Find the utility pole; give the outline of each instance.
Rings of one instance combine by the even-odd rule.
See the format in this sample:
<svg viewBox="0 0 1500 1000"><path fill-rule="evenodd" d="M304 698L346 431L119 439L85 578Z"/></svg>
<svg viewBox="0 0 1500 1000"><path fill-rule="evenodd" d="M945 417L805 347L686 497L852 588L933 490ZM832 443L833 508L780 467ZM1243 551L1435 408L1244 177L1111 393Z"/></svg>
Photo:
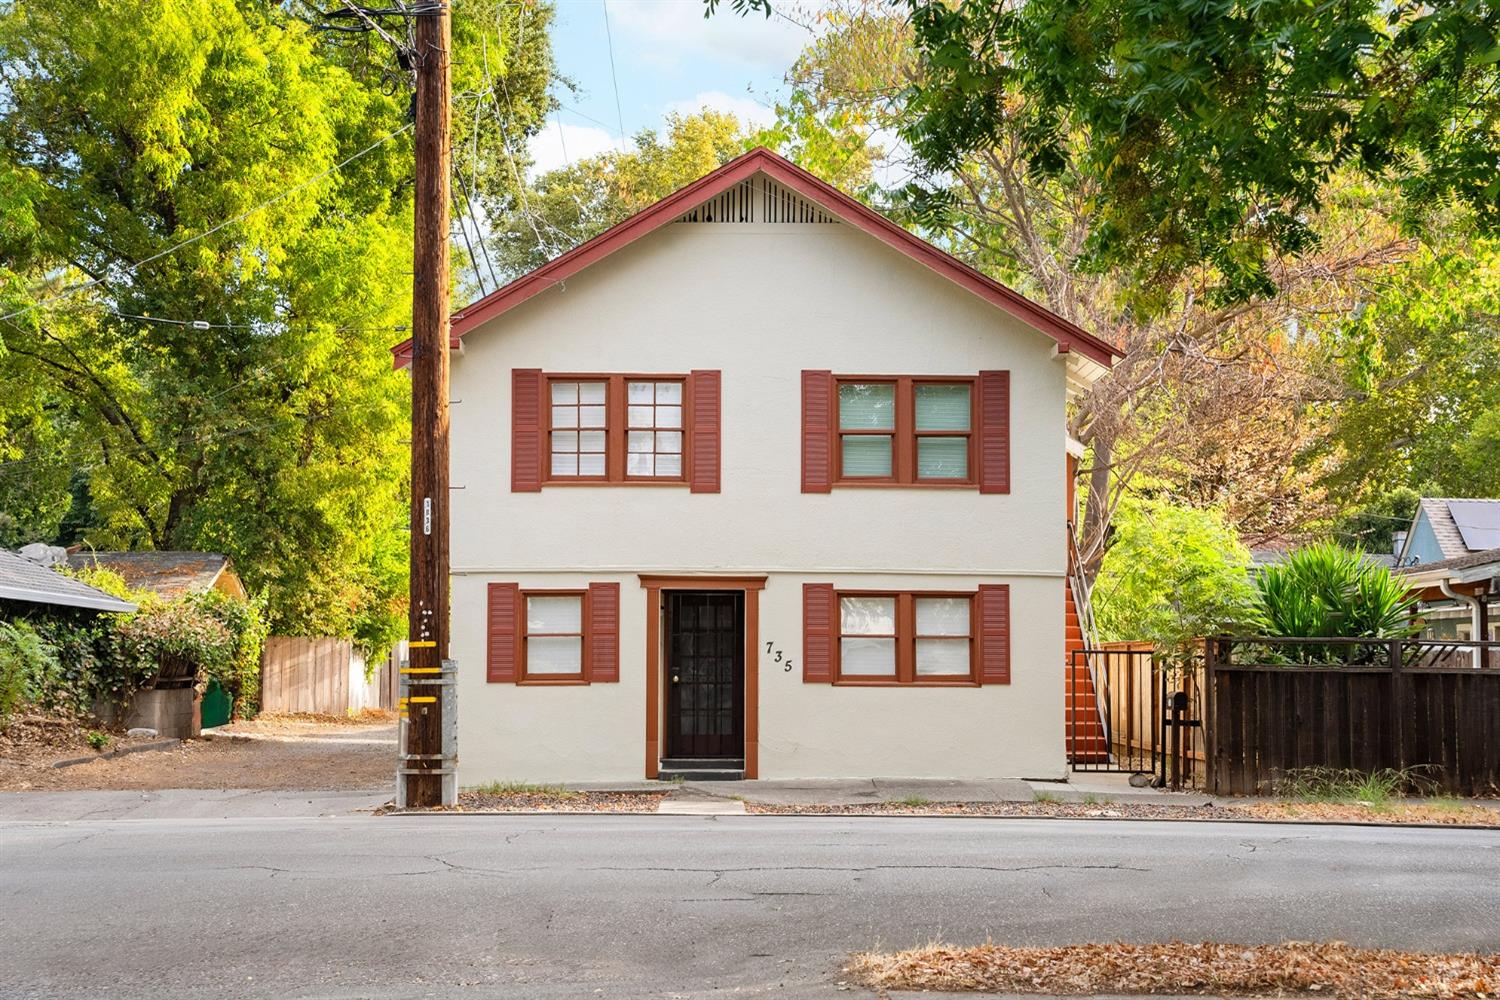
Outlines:
<svg viewBox="0 0 1500 1000"><path fill-rule="evenodd" d="M454 786L451 746L444 748L444 720L454 716L452 672L444 669L449 657L449 385L450 75L451 20L448 2L439 2L415 16L412 62L415 75L415 224L411 378L412 382L410 595L405 744L399 769L407 807L430 807L451 802Z"/></svg>

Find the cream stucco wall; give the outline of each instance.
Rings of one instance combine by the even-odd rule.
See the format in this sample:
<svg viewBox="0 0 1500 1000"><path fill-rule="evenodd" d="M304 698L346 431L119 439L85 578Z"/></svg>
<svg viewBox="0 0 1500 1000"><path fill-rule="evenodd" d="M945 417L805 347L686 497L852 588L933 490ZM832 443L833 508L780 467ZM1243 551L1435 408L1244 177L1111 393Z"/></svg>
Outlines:
<svg viewBox="0 0 1500 1000"><path fill-rule="evenodd" d="M829 582L853 588L966 589L986 581L1011 583L1013 683L981 688L862 689L801 684L799 673L761 665L760 776L919 775L1057 776L1063 772L1064 369L1051 340L849 225L674 225L652 234L468 335L453 369L452 506L453 652L460 662L460 781L641 778L644 768L646 596L637 573L769 574L761 608L761 637L801 660L801 582ZM868 374L971 374L986 368L1012 371L1012 491L1006 496L964 490L840 489L822 496L800 493L800 373L804 368ZM513 370L685 373L694 368L722 369L722 493L690 494L685 488L569 487L510 493L510 374ZM494 579L555 588L605 580L621 582L621 681L582 687L522 687L484 683L484 584Z"/></svg>

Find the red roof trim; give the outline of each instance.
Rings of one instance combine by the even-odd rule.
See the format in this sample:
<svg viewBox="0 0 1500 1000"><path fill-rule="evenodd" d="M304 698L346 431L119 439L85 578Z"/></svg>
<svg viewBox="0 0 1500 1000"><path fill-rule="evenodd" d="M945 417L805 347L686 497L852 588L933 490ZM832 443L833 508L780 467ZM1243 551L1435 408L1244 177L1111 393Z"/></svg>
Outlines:
<svg viewBox="0 0 1500 1000"><path fill-rule="evenodd" d="M860 229L1053 338L1063 354L1074 349L1108 368L1121 353L1118 349L914 235L863 204L764 147L757 147L566 253L467 306L452 316L450 345L456 349L461 338L470 331L677 218L681 214L761 171ZM411 343L409 339L392 348L396 369L410 362Z"/></svg>

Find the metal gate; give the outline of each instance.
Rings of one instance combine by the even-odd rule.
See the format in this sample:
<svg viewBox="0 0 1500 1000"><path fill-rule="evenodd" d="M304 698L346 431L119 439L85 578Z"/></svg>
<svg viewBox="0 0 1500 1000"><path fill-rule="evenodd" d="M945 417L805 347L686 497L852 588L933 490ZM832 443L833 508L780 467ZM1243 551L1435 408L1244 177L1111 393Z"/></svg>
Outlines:
<svg viewBox="0 0 1500 1000"><path fill-rule="evenodd" d="M1179 788L1200 784L1204 781L1203 694L1200 665L1196 661L1186 667L1163 662L1148 644L1120 643L1073 650L1069 661L1067 690L1068 756L1074 771L1137 773L1151 775L1154 786Z"/></svg>

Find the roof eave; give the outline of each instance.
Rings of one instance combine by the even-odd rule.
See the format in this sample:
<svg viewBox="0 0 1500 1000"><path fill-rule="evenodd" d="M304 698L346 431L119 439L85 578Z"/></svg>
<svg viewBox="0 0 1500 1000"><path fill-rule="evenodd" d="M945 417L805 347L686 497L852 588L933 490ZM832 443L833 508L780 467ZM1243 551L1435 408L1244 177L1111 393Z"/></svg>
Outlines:
<svg viewBox="0 0 1500 1000"><path fill-rule="evenodd" d="M139 610L137 605L101 592L98 597L86 594L66 594L0 584L0 598L28 603L80 608L101 611L127 613Z"/></svg>
<svg viewBox="0 0 1500 1000"><path fill-rule="evenodd" d="M1054 339L1062 351L1087 357L1107 371L1122 354L1117 348L921 239L862 203L763 147L756 147L617 225L453 314L449 350L460 348L463 335L666 224L685 211L761 171L818 204L839 219L875 237ZM410 364L412 343L409 338L392 348L393 366L399 370Z"/></svg>

